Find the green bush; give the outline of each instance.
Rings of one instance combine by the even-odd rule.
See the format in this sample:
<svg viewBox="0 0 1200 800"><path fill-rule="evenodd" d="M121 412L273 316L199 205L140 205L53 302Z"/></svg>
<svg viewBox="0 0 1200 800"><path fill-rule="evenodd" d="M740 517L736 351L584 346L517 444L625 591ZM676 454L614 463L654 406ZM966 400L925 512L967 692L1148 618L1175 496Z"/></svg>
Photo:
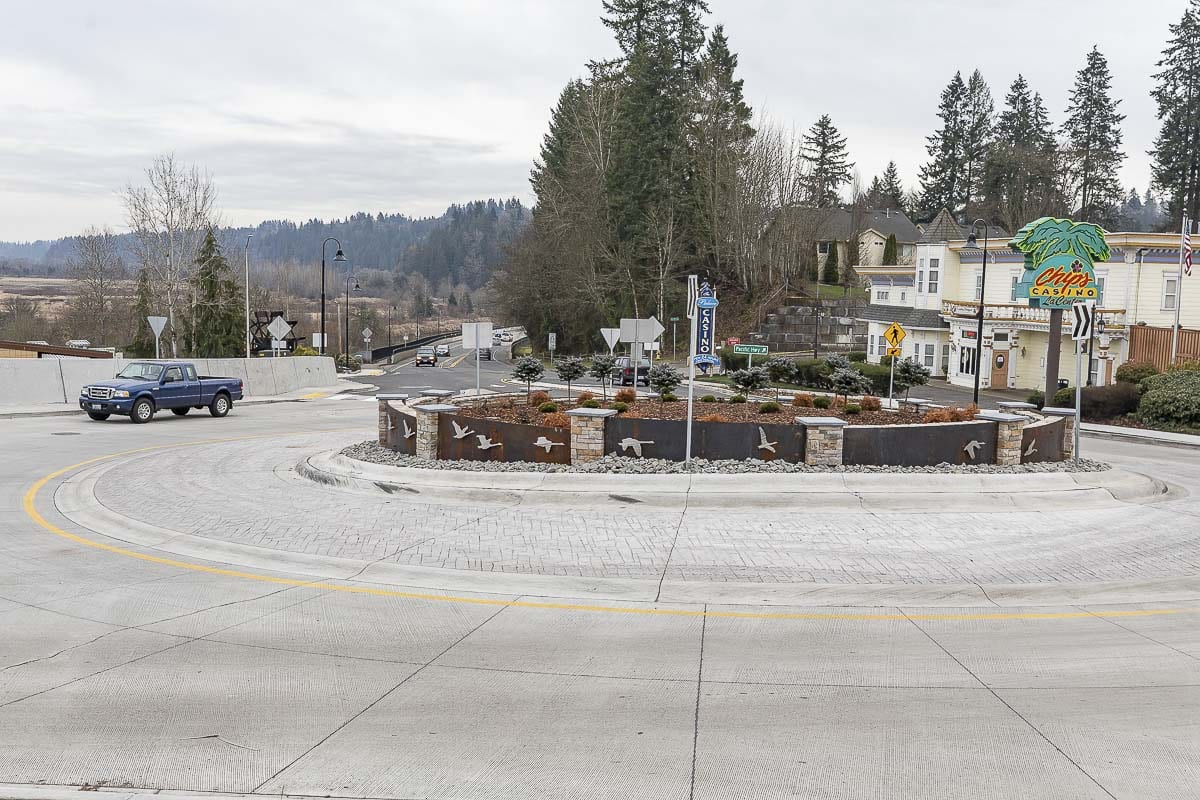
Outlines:
<svg viewBox="0 0 1200 800"><path fill-rule="evenodd" d="M1045 398L1043 392L1039 391L1034 391L1026 398L1026 402L1035 405L1039 410L1043 408L1045 404Z"/></svg>
<svg viewBox="0 0 1200 800"><path fill-rule="evenodd" d="M887 396L891 377L891 367L866 363L855 363L854 369L864 375L870 382L870 393L879 396Z"/></svg>
<svg viewBox="0 0 1200 800"><path fill-rule="evenodd" d="M675 402L679 399L674 393L670 392L666 392L660 396L661 402Z"/></svg>
<svg viewBox="0 0 1200 800"><path fill-rule="evenodd" d="M746 397L742 395L738 394L733 396L729 398L728 403L746 403Z"/></svg>
<svg viewBox="0 0 1200 800"><path fill-rule="evenodd" d="M1134 412L1138 409L1141 394L1137 386L1128 382L1120 382L1106 386L1088 386L1083 388L1081 394L1081 413L1084 419L1095 419L1100 420L1117 418Z"/></svg>
<svg viewBox="0 0 1200 800"><path fill-rule="evenodd" d="M716 353L721 360L725 370L728 372L746 368L748 363L748 354L738 354L733 352L733 348L729 347L720 347Z"/></svg>
<svg viewBox="0 0 1200 800"><path fill-rule="evenodd" d="M748 395L763 388L769 384L768 370L764 367L751 367L747 369L734 371L729 376L733 385L740 393Z"/></svg>
<svg viewBox="0 0 1200 800"><path fill-rule="evenodd" d="M291 353L292 356L315 356L319 355L318 351L314 348L301 344L296 345Z"/></svg>
<svg viewBox="0 0 1200 800"><path fill-rule="evenodd" d="M846 355L834 353L825 357L824 361L829 366L832 371L839 369L851 369L851 361Z"/></svg>
<svg viewBox="0 0 1200 800"><path fill-rule="evenodd" d="M619 413L622 413L628 410L628 404L621 401L617 401L612 404L612 408Z"/></svg>
<svg viewBox="0 0 1200 800"><path fill-rule="evenodd" d="M1074 387L1068 386L1056 391L1052 399L1052 407L1071 408L1075 407L1075 391Z"/></svg>
<svg viewBox="0 0 1200 800"><path fill-rule="evenodd" d="M344 371L357 371L361 369L362 363L358 357L351 355L348 360L345 354L338 354L335 362L337 369Z"/></svg>
<svg viewBox="0 0 1200 800"><path fill-rule="evenodd" d="M538 411L542 413L554 413L558 411L558 405L554 402L549 401L541 403L538 407Z"/></svg>
<svg viewBox="0 0 1200 800"><path fill-rule="evenodd" d="M832 405L832 401L830 397L825 395L818 395L813 398L813 407L821 409L829 409Z"/></svg>
<svg viewBox="0 0 1200 800"><path fill-rule="evenodd" d="M1129 361L1122 364L1116 369L1115 377L1118 382L1124 383L1139 384L1145 379L1159 373L1157 369L1153 364L1146 362Z"/></svg>
<svg viewBox="0 0 1200 800"><path fill-rule="evenodd" d="M845 414L850 415L856 415L861 413L862 409L861 405L856 403L850 403L845 406L844 410Z"/></svg>
<svg viewBox="0 0 1200 800"><path fill-rule="evenodd" d="M848 360L853 363L861 363L867 361L867 353L864 351L852 351L848 353Z"/></svg>
<svg viewBox="0 0 1200 800"><path fill-rule="evenodd" d="M759 405L759 413L766 414L779 413L782 409L779 403L773 401L769 401Z"/></svg>
<svg viewBox="0 0 1200 800"><path fill-rule="evenodd" d="M588 408L592 409L601 407L601 404L597 400L593 399L587 399L580 403L578 407L584 408Z"/></svg>
<svg viewBox="0 0 1200 800"><path fill-rule="evenodd" d="M812 359L794 361L794 376L792 380L794 384L810 388L828 388L828 382L834 370L822 359Z"/></svg>
<svg viewBox="0 0 1200 800"><path fill-rule="evenodd" d="M711 394L707 394L700 397L698 401L706 403L711 403L716 402L717 398Z"/></svg>
<svg viewBox="0 0 1200 800"><path fill-rule="evenodd" d="M767 370L770 381L777 383L789 383L793 381L795 374L795 363L789 359L778 356L768 358L764 365Z"/></svg>
<svg viewBox="0 0 1200 800"><path fill-rule="evenodd" d="M1147 387L1142 394L1137 414L1142 421L1150 425L1189 428L1200 428L1200 371L1190 370L1179 370L1152 377L1142 382Z"/></svg>

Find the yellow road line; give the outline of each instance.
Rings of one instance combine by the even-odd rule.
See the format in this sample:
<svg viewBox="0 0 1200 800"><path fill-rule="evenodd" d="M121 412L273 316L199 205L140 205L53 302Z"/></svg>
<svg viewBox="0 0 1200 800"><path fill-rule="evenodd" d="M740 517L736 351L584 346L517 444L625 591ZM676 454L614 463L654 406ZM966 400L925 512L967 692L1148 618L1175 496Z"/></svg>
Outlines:
<svg viewBox="0 0 1200 800"><path fill-rule="evenodd" d="M304 434L269 434L149 446L91 458L54 471L37 480L25 494L23 500L23 511L40 527L53 534L81 545L147 562L193 571L287 586L304 587L354 594L475 605L659 616L731 618L766 620L931 621L1056 620L1096 617L1136 617L1196 613L1200 608L1175 608L1050 612L903 613L858 613L771 612L611 606L577 603L509 600L403 591L279 577L195 563L143 553L89 539L67 531L45 519L35 506L38 494L50 482L73 471L101 462L129 455L180 447L309 434Z"/></svg>
<svg viewBox="0 0 1200 800"><path fill-rule="evenodd" d="M303 395L299 398L303 400L320 399L328 396L328 394L323 392L314 392L314 393Z"/></svg>
<svg viewBox="0 0 1200 800"><path fill-rule="evenodd" d="M468 352L468 353L458 357L450 363L444 368L456 368L473 353Z"/></svg>

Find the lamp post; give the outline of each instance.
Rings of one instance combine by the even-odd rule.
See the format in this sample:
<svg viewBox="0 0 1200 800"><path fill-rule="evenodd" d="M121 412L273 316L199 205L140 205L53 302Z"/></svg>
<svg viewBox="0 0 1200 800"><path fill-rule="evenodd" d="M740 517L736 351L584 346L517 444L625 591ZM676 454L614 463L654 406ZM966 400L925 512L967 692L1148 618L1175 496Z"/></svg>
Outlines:
<svg viewBox="0 0 1200 800"><path fill-rule="evenodd" d="M967 244L972 247L977 246L976 227L982 224L984 232L984 239L979 301L978 306L976 341L976 352L973 397L973 402L977 407L979 402L980 378L982 368L984 316L986 291L986 275L988 240L989 232L987 222L982 219L976 219L972 224L967 240Z"/></svg>
<svg viewBox="0 0 1200 800"><path fill-rule="evenodd" d="M319 352L324 355L326 347L326 299L325 276L325 255L326 245L331 241L337 243L337 249L333 260L336 264L347 261L340 242L336 237L329 237L322 242L321 255L321 290L320 323L321 342Z"/></svg>
<svg viewBox="0 0 1200 800"><path fill-rule="evenodd" d="M354 290L359 291L360 287L356 278L352 274L347 273L345 284L345 331L344 340L345 362L347 371L349 371L349 337L350 315L350 281L354 278Z"/></svg>
<svg viewBox="0 0 1200 800"><path fill-rule="evenodd" d="M248 251L250 240L255 235L251 233L246 236L244 251L245 273L245 355L248 360L251 356L251 336L250 313L250 285L249 270Z"/></svg>

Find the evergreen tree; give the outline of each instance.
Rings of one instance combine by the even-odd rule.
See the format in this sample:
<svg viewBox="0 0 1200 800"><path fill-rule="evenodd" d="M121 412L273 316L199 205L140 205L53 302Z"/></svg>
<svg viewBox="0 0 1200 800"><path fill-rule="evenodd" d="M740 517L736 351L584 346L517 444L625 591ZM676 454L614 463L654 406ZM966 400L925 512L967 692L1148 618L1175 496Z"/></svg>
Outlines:
<svg viewBox="0 0 1200 800"><path fill-rule="evenodd" d="M898 262L898 244L895 234L889 234L885 243L881 265L896 265Z"/></svg>
<svg viewBox="0 0 1200 800"><path fill-rule="evenodd" d="M920 217L930 219L945 207L955 214L966 206L968 193L967 188L965 149L965 111L968 89L957 71L942 93L938 111L941 127L927 138L926 150L931 159L920 170Z"/></svg>
<svg viewBox="0 0 1200 800"><path fill-rule="evenodd" d="M1075 84L1070 96L1063 133L1067 141L1065 164L1072 191L1071 206L1077 219L1090 222L1111 222L1116 215L1115 210L1122 197L1122 188L1117 174L1125 155L1121 150L1122 138L1120 123L1126 118L1116 111L1120 101L1110 98L1111 77L1106 59L1094 45L1088 55L1085 66L1077 73Z"/></svg>
<svg viewBox="0 0 1200 800"><path fill-rule="evenodd" d="M994 116L994 105L990 89L979 70L975 70L967 83L964 110L962 152L965 174L964 182L965 198L964 205L969 208L982 194L982 185L988 148L992 140Z"/></svg>
<svg viewBox="0 0 1200 800"><path fill-rule="evenodd" d="M889 161L882 176L878 179L880 183L880 195L877 203L872 204L872 208L881 208L899 210L905 208L905 192L899 178L897 166L894 161Z"/></svg>
<svg viewBox="0 0 1200 800"><path fill-rule="evenodd" d="M194 336L191 349L194 356L201 358L221 358L236 357L245 351L244 311L241 291L217 242L214 232L210 227L196 258L196 269L192 277L196 301L192 328Z"/></svg>
<svg viewBox="0 0 1200 800"><path fill-rule="evenodd" d="M601 0L605 15L601 19L603 24L611 30L626 58L630 57L657 32L663 30L666 26L671 4L668 0Z"/></svg>
<svg viewBox="0 0 1200 800"><path fill-rule="evenodd" d="M838 259L839 242L833 241L829 243L829 252L825 260L821 283L834 285L839 283L840 275Z"/></svg>
<svg viewBox="0 0 1200 800"><path fill-rule="evenodd" d="M1039 94L1033 93L1023 76L1017 75L1006 98L1005 109L999 116L995 131L995 140L989 151L985 175L985 200L990 214L1005 224L1009 230L1017 230L1024 222L1050 213L1062 213L1056 182L1057 146L1045 107Z"/></svg>
<svg viewBox="0 0 1200 800"><path fill-rule="evenodd" d="M139 358L149 358L155 356L155 339L154 334L147 320L149 316L156 315L157 312L151 285L151 279L147 269L143 267L137 271L135 299L132 311L134 326L134 336L127 349L128 355Z"/></svg>
<svg viewBox="0 0 1200 800"><path fill-rule="evenodd" d="M1153 76L1158 84L1151 93L1157 104L1161 127L1151 154L1154 186L1165 194L1167 199L1167 229L1179 230L1184 212L1193 220L1200 217L1200 0L1191 0L1179 23L1169 26L1170 38L1157 65L1161 70Z"/></svg>
<svg viewBox="0 0 1200 800"><path fill-rule="evenodd" d="M803 138L803 157L809 167L808 184L808 202L817 207L833 207L840 203L839 188L850 181L853 165L848 159L846 145L847 139L838 132L829 115L825 114L810 128Z"/></svg>

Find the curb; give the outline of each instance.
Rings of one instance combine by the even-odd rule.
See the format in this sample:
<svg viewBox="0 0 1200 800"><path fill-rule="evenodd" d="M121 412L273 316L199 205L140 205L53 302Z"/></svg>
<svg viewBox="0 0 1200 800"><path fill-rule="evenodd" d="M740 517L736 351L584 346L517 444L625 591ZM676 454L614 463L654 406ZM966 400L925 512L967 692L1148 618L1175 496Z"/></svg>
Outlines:
<svg viewBox="0 0 1200 800"><path fill-rule="evenodd" d="M80 415L85 412L81 409L77 408L65 409L42 410L22 412L6 412L0 409L0 419L14 419ZM286 398L268 396L264 398L245 398L234 405L241 406L266 405L282 403L307 402L322 398L306 398L302 397ZM311 387L314 392L329 389L329 396L337 394L371 392L376 391L378 387L363 384L355 387Z"/></svg>
<svg viewBox="0 0 1200 800"><path fill-rule="evenodd" d="M1183 449L1200 449L1200 437L1195 437L1197 442L1185 441L1178 441L1159 438L1136 432L1141 429L1130 428L1130 433L1089 429L1085 424L1080 431L1081 436L1117 441L1123 441L1141 444L1153 445Z"/></svg>

